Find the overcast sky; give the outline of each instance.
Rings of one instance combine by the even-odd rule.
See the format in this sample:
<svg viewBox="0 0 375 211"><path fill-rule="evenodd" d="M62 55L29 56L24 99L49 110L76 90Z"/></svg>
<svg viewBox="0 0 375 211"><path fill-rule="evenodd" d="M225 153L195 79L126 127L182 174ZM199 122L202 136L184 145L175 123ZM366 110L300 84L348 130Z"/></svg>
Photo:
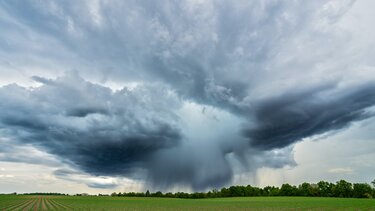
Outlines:
<svg viewBox="0 0 375 211"><path fill-rule="evenodd" d="M334 181L345 179L351 182L369 182L374 179L375 161L375 30L373 26L375 2L370 0L348 1L339 0L333 1L208 1L200 0L178 1L102 1L98 0L74 1L0 0L0 192L21 192L110 193L114 191L202 191L232 185L250 184L255 186L280 185L284 183L298 184L303 182Z"/></svg>

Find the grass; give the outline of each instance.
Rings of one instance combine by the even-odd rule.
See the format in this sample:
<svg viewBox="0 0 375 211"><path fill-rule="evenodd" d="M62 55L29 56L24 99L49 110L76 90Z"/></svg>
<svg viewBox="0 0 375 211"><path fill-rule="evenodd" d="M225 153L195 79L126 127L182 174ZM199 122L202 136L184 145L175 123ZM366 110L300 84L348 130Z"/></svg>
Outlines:
<svg viewBox="0 0 375 211"><path fill-rule="evenodd" d="M186 199L164 198L140 198L118 197L75 196L44 196L0 195L0 210L375 210L375 199L332 198L290 197L244 197L224 198L202 199Z"/></svg>

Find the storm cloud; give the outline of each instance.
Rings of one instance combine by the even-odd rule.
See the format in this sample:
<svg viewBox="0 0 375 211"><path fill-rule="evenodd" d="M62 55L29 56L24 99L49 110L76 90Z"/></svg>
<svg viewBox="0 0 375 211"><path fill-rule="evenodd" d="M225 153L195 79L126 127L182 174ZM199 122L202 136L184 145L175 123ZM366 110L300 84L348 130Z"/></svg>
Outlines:
<svg viewBox="0 0 375 211"><path fill-rule="evenodd" d="M351 87L346 90L340 90L341 92L334 91L325 87L302 92L285 94L269 99L262 100L255 108L255 124L254 128L246 129L243 130L244 135L250 139L252 146L265 150L284 147L289 145L304 138L325 133L329 131L341 129L348 126L352 121L359 121L371 117L374 113L365 109L375 105L375 87L373 83L355 87Z"/></svg>
<svg viewBox="0 0 375 211"><path fill-rule="evenodd" d="M297 165L293 157L293 145L307 138L341 131L355 123L373 116L371 109L375 105L374 42L375 31L367 25L373 20L359 12L355 1L239 1L235 2L225 1L87 1L71 2L45 1L31 1L0 1L0 85L0 159L15 162L28 162L27 156L18 156L20 151L28 151L33 147L53 157L54 162L43 162L52 165L57 161L69 166L70 170L59 169L54 172L55 177L67 180L70 176L92 187L112 188L119 184L106 177L124 177L143 181L151 187L162 189L183 187L199 190L231 184L236 175L246 172L254 172L261 167L278 168ZM89 175L103 179L99 182L84 182Z"/></svg>
<svg viewBox="0 0 375 211"><path fill-rule="evenodd" d="M150 88L136 88L132 91L125 89L115 92L107 88L87 82L75 74L71 74L29 90L15 85L11 85L1 88L0 107L2 111L0 115L2 134L10 138L15 142L20 142L26 144L33 144L46 150L50 153L64 158L91 174L124 175L131 173L133 168L141 168L150 155L159 149L172 147L178 145L182 135L175 123L179 120L173 114L167 110L167 104L169 108L178 105L178 100L169 97L162 90L144 91ZM138 92L147 94L134 94Z"/></svg>

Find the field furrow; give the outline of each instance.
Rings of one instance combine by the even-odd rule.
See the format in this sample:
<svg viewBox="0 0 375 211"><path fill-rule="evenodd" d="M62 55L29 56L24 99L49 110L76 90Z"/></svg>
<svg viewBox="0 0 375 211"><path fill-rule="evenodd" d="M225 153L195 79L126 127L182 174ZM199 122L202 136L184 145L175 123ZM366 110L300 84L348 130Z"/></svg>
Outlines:
<svg viewBox="0 0 375 211"><path fill-rule="evenodd" d="M41 209L42 196L41 198L40 195L37 199L37 201L34 205L32 209L32 210L36 211Z"/></svg>
<svg viewBox="0 0 375 211"><path fill-rule="evenodd" d="M49 205L51 208L49 209L54 210L65 210L64 207L62 207L59 205L55 203L53 199L49 199L48 201Z"/></svg>
<svg viewBox="0 0 375 211"><path fill-rule="evenodd" d="M153 197L130 197L90 196L31 196L17 195L15 196L0 196L0 202L1 210L58 210L149 210L198 210L267 210L331 210L375 210L375 199L361 199L310 197L240 197L220 198L198 199L159 198Z"/></svg>
<svg viewBox="0 0 375 211"><path fill-rule="evenodd" d="M19 206L21 204L26 203L28 202L23 200L21 201L9 202L0 206L0 210L6 210L10 208L15 206Z"/></svg>
<svg viewBox="0 0 375 211"><path fill-rule="evenodd" d="M14 206L20 203L21 202L16 201L18 202L7 202L3 204L0 205L0 210L2 210L8 207Z"/></svg>
<svg viewBox="0 0 375 211"><path fill-rule="evenodd" d="M15 204L11 206L5 207L4 210L17 210L17 209L27 205L30 203L32 203L33 200L24 200L26 201L16 204Z"/></svg>
<svg viewBox="0 0 375 211"><path fill-rule="evenodd" d="M18 210L25 206L27 206L33 202L33 201L32 199L28 199L30 200L26 200L25 202L20 203L16 205L11 206L6 208L5 210Z"/></svg>
<svg viewBox="0 0 375 211"><path fill-rule="evenodd" d="M51 201L51 198L47 197L46 199L45 197L45 201L46 209L49 210L58 210Z"/></svg>
<svg viewBox="0 0 375 211"><path fill-rule="evenodd" d="M54 205L58 208L58 210L64 209L62 210L71 210L74 208L69 205L61 203L51 199L51 202L55 204Z"/></svg>
<svg viewBox="0 0 375 211"><path fill-rule="evenodd" d="M40 210L47 210L46 201L46 197L43 197L41 203Z"/></svg>
<svg viewBox="0 0 375 211"><path fill-rule="evenodd" d="M17 210L23 210L24 211L28 210L32 210L32 209L36 203L37 202L37 198L34 198L31 203L28 204L24 206L19 208L19 209L17 207Z"/></svg>

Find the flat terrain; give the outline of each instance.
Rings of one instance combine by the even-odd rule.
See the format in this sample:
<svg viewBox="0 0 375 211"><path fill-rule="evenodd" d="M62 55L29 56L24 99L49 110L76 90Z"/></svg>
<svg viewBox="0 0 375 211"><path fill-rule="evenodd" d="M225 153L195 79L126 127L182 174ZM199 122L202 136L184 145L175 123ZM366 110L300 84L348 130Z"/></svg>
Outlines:
<svg viewBox="0 0 375 211"><path fill-rule="evenodd" d="M375 199L355 199L333 198L286 197L245 197L225 198L203 199L185 199L163 198L139 198L117 197L75 196L30 196L0 195L0 210L375 210Z"/></svg>

